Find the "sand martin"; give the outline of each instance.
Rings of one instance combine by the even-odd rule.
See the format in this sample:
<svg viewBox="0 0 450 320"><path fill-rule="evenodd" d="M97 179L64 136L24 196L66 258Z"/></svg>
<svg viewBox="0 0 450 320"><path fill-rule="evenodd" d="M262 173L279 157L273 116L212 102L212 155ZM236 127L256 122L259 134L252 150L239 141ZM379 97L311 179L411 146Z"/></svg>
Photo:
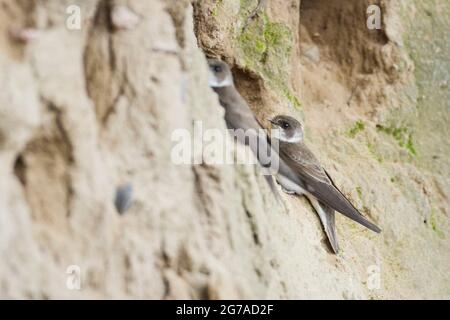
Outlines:
<svg viewBox="0 0 450 320"><path fill-rule="evenodd" d="M302 195L306 195L319 216L331 245L334 252L337 253L339 249L336 233L335 224L335 210L356 221L371 230L378 233L382 230L364 217L339 190L335 185L328 174L314 155L308 148L303 141L304 135L303 128L300 122L289 116L279 115L270 120L273 128L278 130L272 130L272 137L279 140L279 153L281 158L295 173L302 182L300 186L284 175L277 174L277 180L286 192Z"/></svg>
<svg viewBox="0 0 450 320"><path fill-rule="evenodd" d="M252 132L257 135L256 143L249 143L250 139L238 139L242 143L249 145L255 155L263 167L270 165L275 158L278 164L279 158L278 154L272 149L267 135L260 124L244 99L235 88L232 73L230 67L225 62L214 59L208 59L208 63L210 72L209 77L209 85L218 95L220 103L225 110L225 119L228 129L244 129L248 134ZM280 200L279 195L271 175L264 175L272 191L277 199Z"/></svg>

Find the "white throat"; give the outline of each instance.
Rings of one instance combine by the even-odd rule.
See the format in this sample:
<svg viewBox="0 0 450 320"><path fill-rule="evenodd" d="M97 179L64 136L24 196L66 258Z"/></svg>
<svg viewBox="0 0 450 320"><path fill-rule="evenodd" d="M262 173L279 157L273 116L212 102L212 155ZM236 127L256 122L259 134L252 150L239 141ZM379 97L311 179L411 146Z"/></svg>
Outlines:
<svg viewBox="0 0 450 320"><path fill-rule="evenodd" d="M228 77L223 80L224 81L219 82L217 78L214 75L210 74L208 82L210 87L215 88L231 86L233 85L233 81L232 77Z"/></svg>
<svg viewBox="0 0 450 320"><path fill-rule="evenodd" d="M293 143L297 143L302 141L303 139L303 134L301 131L297 131L294 135L295 136L289 137L287 136L284 130L280 129L273 129L271 132L271 136L274 138L284 142Z"/></svg>

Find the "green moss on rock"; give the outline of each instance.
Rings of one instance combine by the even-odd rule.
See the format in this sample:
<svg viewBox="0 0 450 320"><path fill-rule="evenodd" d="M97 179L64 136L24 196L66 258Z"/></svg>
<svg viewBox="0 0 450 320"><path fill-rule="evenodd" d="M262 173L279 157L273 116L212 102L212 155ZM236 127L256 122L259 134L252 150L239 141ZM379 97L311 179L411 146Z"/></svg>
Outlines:
<svg viewBox="0 0 450 320"><path fill-rule="evenodd" d="M213 8L212 12L212 16L215 17L219 16L218 15L219 8L221 5L223 1L224 0L216 0L216 1Z"/></svg>
<svg viewBox="0 0 450 320"><path fill-rule="evenodd" d="M444 233L438 226L438 224L435 210L432 210L432 212L430 218L430 224L432 229L438 236L438 237L442 238L444 237Z"/></svg>
<svg viewBox="0 0 450 320"><path fill-rule="evenodd" d="M356 121L352 128L347 133L349 137L354 138L357 134L365 129L365 123L361 120L357 120L359 121Z"/></svg>
<svg viewBox="0 0 450 320"><path fill-rule="evenodd" d="M446 143L447 138L450 134L450 128L448 124L450 120L450 91L446 87L450 74L450 41L447 35L450 27L450 10L449 1L443 0L411 0L410 4L401 6L401 19L404 25L404 30L408 30L403 36L405 49L414 63L414 83L417 89L417 98L414 126L414 139L415 143L406 141L405 146L411 152L418 151L417 164L435 172L439 172L450 154L450 144ZM433 155L439 155L438 159L433 160Z"/></svg>
<svg viewBox="0 0 450 320"><path fill-rule="evenodd" d="M288 26L281 23L270 21L269 17L264 13L253 19L247 20L250 14L257 4L257 1L247 0L241 0L240 18L242 25L236 32L236 42L238 57L244 67L260 75L270 87L295 108L299 108L301 104L297 97L293 93L289 85L290 79L290 71L291 67L290 62L293 44L293 37L292 32Z"/></svg>
<svg viewBox="0 0 450 320"><path fill-rule="evenodd" d="M399 146L404 148L408 150L410 154L414 156L417 155L416 149L415 149L413 141L412 133L405 127L384 126L378 124L376 127L379 132L382 132L393 137L397 142Z"/></svg>
<svg viewBox="0 0 450 320"><path fill-rule="evenodd" d="M374 157L379 163L383 163L383 160L382 156L377 153L375 145L369 142L367 145L368 150L373 157L374 155Z"/></svg>
<svg viewBox="0 0 450 320"><path fill-rule="evenodd" d="M361 200L362 198L362 189L359 185L357 188L356 186L356 190L358 195Z"/></svg>
<svg viewBox="0 0 450 320"><path fill-rule="evenodd" d="M280 81L287 80L286 72L292 49L292 35L290 29L283 24L270 22L267 15L263 14L261 18L255 19L246 24L238 31L237 42L239 53L246 67L260 73L269 79L275 81Z"/></svg>
<svg viewBox="0 0 450 320"><path fill-rule="evenodd" d="M284 88L283 91L285 97L290 103L292 107L297 108L297 109L301 107L301 103L298 99L288 88Z"/></svg>

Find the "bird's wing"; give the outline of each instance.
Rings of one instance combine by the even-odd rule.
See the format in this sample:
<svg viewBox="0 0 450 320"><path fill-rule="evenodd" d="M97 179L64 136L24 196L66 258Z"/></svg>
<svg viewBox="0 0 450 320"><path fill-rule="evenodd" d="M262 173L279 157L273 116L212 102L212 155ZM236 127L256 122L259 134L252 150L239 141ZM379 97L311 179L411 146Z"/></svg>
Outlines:
<svg viewBox="0 0 450 320"><path fill-rule="evenodd" d="M230 129L254 130L255 131L246 133L254 135L254 139L247 135L243 140L238 134L236 137L240 142L250 147L255 156L256 156L262 167L269 168L272 164L275 156L277 161L279 158L278 154L272 148L269 140L265 132L258 131L263 128L251 110L246 102L233 87L233 91L229 91L227 95L219 95L219 102L225 109L225 118L227 126ZM281 202L281 198L271 175L265 174L265 178L269 186L277 201Z"/></svg>
<svg viewBox="0 0 450 320"><path fill-rule="evenodd" d="M379 232L382 230L364 217L350 202L333 183L329 176L309 149L302 143L283 143L280 145L281 155L284 160L304 182L307 191L313 195L319 200L330 207L375 232Z"/></svg>
<svg viewBox="0 0 450 320"><path fill-rule="evenodd" d="M289 143L281 142L280 148L282 151L284 157L290 160L288 162L292 164L297 169L296 171L319 182L326 184L331 184L331 182L324 170L317 159L311 151L307 148L305 144L301 143Z"/></svg>

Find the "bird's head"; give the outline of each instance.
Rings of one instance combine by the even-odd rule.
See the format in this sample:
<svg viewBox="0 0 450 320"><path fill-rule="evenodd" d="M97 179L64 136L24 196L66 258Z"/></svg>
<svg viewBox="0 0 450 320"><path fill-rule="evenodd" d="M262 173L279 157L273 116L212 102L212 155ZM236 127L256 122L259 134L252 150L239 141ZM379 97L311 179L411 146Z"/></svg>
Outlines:
<svg viewBox="0 0 450 320"><path fill-rule="evenodd" d="M230 67L229 68L228 64L220 60L214 59L208 59L209 71L209 83L210 87L215 88L233 86L233 78Z"/></svg>
<svg viewBox="0 0 450 320"><path fill-rule="evenodd" d="M296 143L302 141L304 136L303 127L301 123L294 118L289 116L283 115L279 115L273 118L274 119L269 120L273 129L279 129L273 131L272 136L277 139L286 142Z"/></svg>

